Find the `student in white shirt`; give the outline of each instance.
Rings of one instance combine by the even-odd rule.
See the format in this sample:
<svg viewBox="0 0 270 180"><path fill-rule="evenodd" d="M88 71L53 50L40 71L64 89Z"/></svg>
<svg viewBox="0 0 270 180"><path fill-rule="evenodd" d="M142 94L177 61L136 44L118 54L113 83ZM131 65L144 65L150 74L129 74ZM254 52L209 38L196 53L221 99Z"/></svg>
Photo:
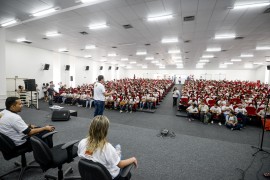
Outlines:
<svg viewBox="0 0 270 180"><path fill-rule="evenodd" d="M185 110L187 111L188 119L189 121L194 120L192 119L197 117L199 112L197 106L196 108L196 104L192 104Z"/></svg>
<svg viewBox="0 0 270 180"><path fill-rule="evenodd" d="M236 109L235 107L235 113L237 118L241 118L243 126L246 126L247 120L247 110L241 106L243 105L241 104L240 103Z"/></svg>
<svg viewBox="0 0 270 180"><path fill-rule="evenodd" d="M220 122L218 124L221 126L222 125L220 121L221 109L218 105L219 104L213 104L215 105L210 108L211 117L211 121L212 125L214 122L213 121L213 117L216 116L218 121Z"/></svg>
<svg viewBox="0 0 270 180"><path fill-rule="evenodd" d="M107 136L109 127L109 121L107 117L102 115L99 115L95 116L90 125L88 137L80 141L78 147L78 155L79 157L91 160L95 162L98 162L105 166L106 168L110 173L112 177L112 179L116 180L120 178L119 175L120 169L124 168L129 165L133 163L137 166L137 159L134 157L129 158L124 160L121 160L120 156L120 152L115 149L107 140Z"/></svg>

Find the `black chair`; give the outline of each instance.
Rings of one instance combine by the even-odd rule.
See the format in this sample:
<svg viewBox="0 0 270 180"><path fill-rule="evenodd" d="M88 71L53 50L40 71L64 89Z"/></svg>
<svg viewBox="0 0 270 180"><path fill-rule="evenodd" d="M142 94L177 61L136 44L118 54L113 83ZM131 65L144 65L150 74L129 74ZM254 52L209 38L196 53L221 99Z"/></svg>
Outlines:
<svg viewBox="0 0 270 180"><path fill-rule="evenodd" d="M45 175L45 179L56 179L60 180L65 179L80 179L80 177L74 177L76 176L70 177L66 177L66 174L74 172L73 171L73 170L70 166L63 174L62 166L63 164L72 162L75 157L77 156L77 147L73 146L78 142L78 140L72 141L65 144L60 144L55 146L51 148L50 149L45 142L34 136L30 138L30 139L33 151L34 157L36 161L44 172L52 168L58 168L58 176L49 175Z"/></svg>
<svg viewBox="0 0 270 180"><path fill-rule="evenodd" d="M109 172L103 165L97 162L93 162L92 160L82 159L79 160L78 166L81 177L82 180L112 180L111 174ZM121 170L119 179L127 180L131 178L131 174L130 172L131 170L134 166L134 164L130 164L130 165Z"/></svg>
<svg viewBox="0 0 270 180"><path fill-rule="evenodd" d="M24 173L27 169L34 168L40 168L40 166L36 165L30 165L36 161L31 161L31 162L27 164L25 154L32 151L32 149L30 145L22 146L20 148L16 147L16 146L12 139L1 133L0 134L0 150L2 153L5 160L9 160L19 156L21 156L21 162L15 162L15 165L18 166L18 167L4 174L0 175L0 179L14 172L19 171L20 171L19 178L18 177L19 180L22 179ZM51 133L46 134L41 138L44 138L46 140L51 137L54 133L55 132L51 132ZM27 139L28 137L26 136L22 139Z"/></svg>

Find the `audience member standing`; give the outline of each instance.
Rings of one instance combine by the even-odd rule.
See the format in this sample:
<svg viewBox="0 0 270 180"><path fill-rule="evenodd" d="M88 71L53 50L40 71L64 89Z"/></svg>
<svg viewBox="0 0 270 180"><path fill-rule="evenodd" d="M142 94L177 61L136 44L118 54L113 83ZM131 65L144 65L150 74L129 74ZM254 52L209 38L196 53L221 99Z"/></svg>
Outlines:
<svg viewBox="0 0 270 180"><path fill-rule="evenodd" d="M94 102L95 108L94 117L98 115L103 115L103 113L105 106L105 96L113 95L114 91L109 92L111 93L106 93L105 90L105 88L103 84L101 83L104 83L104 77L103 75L99 75L98 78L98 83L97 81L94 85Z"/></svg>
<svg viewBox="0 0 270 180"><path fill-rule="evenodd" d="M173 92L173 106L176 106L177 104L177 100L179 96L180 98L180 93L178 89L176 88L178 87L174 87Z"/></svg>

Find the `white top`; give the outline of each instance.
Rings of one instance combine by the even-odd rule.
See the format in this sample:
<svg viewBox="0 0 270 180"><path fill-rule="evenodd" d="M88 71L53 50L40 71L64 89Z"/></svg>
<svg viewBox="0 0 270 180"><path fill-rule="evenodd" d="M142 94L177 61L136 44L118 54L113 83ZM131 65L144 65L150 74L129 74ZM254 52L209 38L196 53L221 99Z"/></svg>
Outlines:
<svg viewBox="0 0 270 180"><path fill-rule="evenodd" d="M98 82L96 82L94 86L94 100L105 101L105 95L104 97L105 89L104 85Z"/></svg>
<svg viewBox="0 0 270 180"><path fill-rule="evenodd" d="M217 106L218 107L212 106L210 109L211 112L221 114L221 108Z"/></svg>
<svg viewBox="0 0 270 180"><path fill-rule="evenodd" d="M179 90L175 90L174 92L173 90L173 97L179 97L180 95L180 94Z"/></svg>
<svg viewBox="0 0 270 180"><path fill-rule="evenodd" d="M100 149L96 151L91 155L87 154L86 152L87 142L87 138L85 138L80 141L78 145L78 152L77 152L79 157L91 160L95 162L98 162L105 166L106 168L110 173L113 179L119 174L120 170L120 169L117 165L119 164L120 160L120 158L116 150L110 143L106 143L102 151Z"/></svg>
<svg viewBox="0 0 270 180"><path fill-rule="evenodd" d="M248 111L244 108L241 108L241 109L237 107L236 109L235 107L235 112L237 113L241 113L245 115L247 112Z"/></svg>
<svg viewBox="0 0 270 180"><path fill-rule="evenodd" d="M12 139L16 146L18 146L26 142L25 138L23 141L22 138L26 135L22 133L28 128L28 126L18 114L12 112L7 110L4 110L1 112L2 116L0 119L0 132L5 135Z"/></svg>
<svg viewBox="0 0 270 180"><path fill-rule="evenodd" d="M198 113L198 111L197 107L193 108L193 106L189 106L186 110L190 113Z"/></svg>

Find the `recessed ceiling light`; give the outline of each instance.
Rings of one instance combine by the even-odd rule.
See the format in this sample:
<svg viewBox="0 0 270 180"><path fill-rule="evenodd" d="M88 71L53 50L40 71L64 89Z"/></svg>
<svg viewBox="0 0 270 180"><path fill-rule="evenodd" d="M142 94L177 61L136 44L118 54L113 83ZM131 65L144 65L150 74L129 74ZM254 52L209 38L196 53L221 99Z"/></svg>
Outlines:
<svg viewBox="0 0 270 180"><path fill-rule="evenodd" d="M244 68L253 68L253 64L246 64L245 63Z"/></svg>
<svg viewBox="0 0 270 180"><path fill-rule="evenodd" d="M104 58L99 61L103 62L106 62L108 60Z"/></svg>
<svg viewBox="0 0 270 180"><path fill-rule="evenodd" d="M158 61L151 61L151 63L155 63L154 64L158 63Z"/></svg>
<svg viewBox="0 0 270 180"><path fill-rule="evenodd" d="M126 66L127 69L131 69L133 67L131 66Z"/></svg>
<svg viewBox="0 0 270 180"><path fill-rule="evenodd" d="M180 56L173 56L172 58L173 60L182 59L182 57Z"/></svg>
<svg viewBox="0 0 270 180"><path fill-rule="evenodd" d="M202 58L214 58L214 55L203 55Z"/></svg>
<svg viewBox="0 0 270 180"><path fill-rule="evenodd" d="M234 34L221 34L219 35L215 35L214 39L232 39L236 37L236 35Z"/></svg>
<svg viewBox="0 0 270 180"><path fill-rule="evenodd" d="M89 55L86 55L83 57L87 58L91 58L93 56Z"/></svg>
<svg viewBox="0 0 270 180"><path fill-rule="evenodd" d="M170 39L162 39L162 41L160 42L165 43L177 43L178 41L178 39L176 38L172 38Z"/></svg>
<svg viewBox="0 0 270 180"><path fill-rule="evenodd" d="M199 60L199 62L208 62L210 61L206 59L203 59Z"/></svg>
<svg viewBox="0 0 270 180"><path fill-rule="evenodd" d="M58 32L49 32L47 33L46 34L47 37L52 37L62 35Z"/></svg>
<svg viewBox="0 0 270 180"><path fill-rule="evenodd" d="M146 57L145 60L153 60L155 58L153 57Z"/></svg>
<svg viewBox="0 0 270 180"><path fill-rule="evenodd" d="M121 61L128 61L128 58L121 58Z"/></svg>
<svg viewBox="0 0 270 180"><path fill-rule="evenodd" d="M105 23L101 24L94 24L89 26L89 29L93 30L97 29L101 29L106 28L109 26Z"/></svg>
<svg viewBox="0 0 270 180"><path fill-rule="evenodd" d="M146 19L149 21L157 21L169 19L173 18L173 15L164 15L160 16L150 16Z"/></svg>
<svg viewBox="0 0 270 180"><path fill-rule="evenodd" d="M61 48L57 51L62 52L67 52L69 51L65 48Z"/></svg>
<svg viewBox="0 0 270 180"><path fill-rule="evenodd" d="M147 69L149 67L146 66L142 66L143 69Z"/></svg>
<svg viewBox="0 0 270 180"><path fill-rule="evenodd" d="M232 62L226 62L223 64L228 65L232 65L234 63Z"/></svg>
<svg viewBox="0 0 270 180"><path fill-rule="evenodd" d="M118 56L114 53L110 53L109 52L108 57L113 57Z"/></svg>
<svg viewBox="0 0 270 180"><path fill-rule="evenodd" d="M270 3L268 2L264 2L260 3L254 3L244 4L240 4L234 5L233 9L237 9L250 8L254 8L259 7L266 6L270 5Z"/></svg>
<svg viewBox="0 0 270 180"><path fill-rule="evenodd" d="M28 41L24 38L21 38L17 39L17 43L18 42Z"/></svg>
<svg viewBox="0 0 270 180"><path fill-rule="evenodd" d="M134 61L131 61L130 64L136 64L138 62Z"/></svg>
<svg viewBox="0 0 270 180"><path fill-rule="evenodd" d="M270 57L266 57L266 62L270 62Z"/></svg>
<svg viewBox="0 0 270 180"><path fill-rule="evenodd" d="M177 54L181 52L180 50L169 50L168 53L171 54Z"/></svg>
<svg viewBox="0 0 270 180"><path fill-rule="evenodd" d="M227 65L221 64L220 63L219 68L227 68Z"/></svg>
<svg viewBox="0 0 270 180"><path fill-rule="evenodd" d="M252 64L257 65L262 65L264 63L260 62L255 62Z"/></svg>
<svg viewBox="0 0 270 180"><path fill-rule="evenodd" d="M258 46L257 48L256 46L256 50L270 50L270 46Z"/></svg>
<svg viewBox="0 0 270 180"><path fill-rule="evenodd" d="M136 52L136 55L146 55L148 53L145 51L140 51Z"/></svg>
<svg viewBox="0 0 270 180"><path fill-rule="evenodd" d="M252 54L241 54L240 58L241 57L254 57L254 55Z"/></svg>
<svg viewBox="0 0 270 180"><path fill-rule="evenodd" d="M241 62L243 60L239 59L231 59L232 62Z"/></svg>
<svg viewBox="0 0 270 180"><path fill-rule="evenodd" d="M50 8L52 9L49 9L37 12L32 14L32 16L39 17L37 16L41 16L52 13L58 10L54 8Z"/></svg>
<svg viewBox="0 0 270 180"><path fill-rule="evenodd" d="M17 23L17 20L13 20L9 21L5 23L1 24L1 27L4 27Z"/></svg>
<svg viewBox="0 0 270 180"><path fill-rule="evenodd" d="M97 47L94 45L87 45L86 44L85 49L95 49Z"/></svg>
<svg viewBox="0 0 270 180"><path fill-rule="evenodd" d="M122 67L127 66L124 64L120 64L117 66Z"/></svg>
<svg viewBox="0 0 270 180"><path fill-rule="evenodd" d="M221 51L221 48L207 48L206 51L209 52L216 52Z"/></svg>

